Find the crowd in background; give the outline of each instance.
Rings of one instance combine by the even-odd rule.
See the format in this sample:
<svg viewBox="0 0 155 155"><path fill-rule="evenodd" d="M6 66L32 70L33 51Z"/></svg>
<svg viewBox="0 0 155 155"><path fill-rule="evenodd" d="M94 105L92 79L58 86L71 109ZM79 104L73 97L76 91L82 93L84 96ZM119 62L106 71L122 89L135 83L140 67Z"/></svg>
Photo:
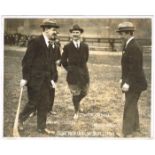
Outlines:
<svg viewBox="0 0 155 155"><path fill-rule="evenodd" d="M4 35L4 44L7 45L12 46L27 47L28 44L30 40L36 37L38 35L29 35L18 33L7 33L7 31ZM108 38L108 40L109 46L111 51L117 51L115 45L115 43L120 39L112 38ZM151 40L149 39L138 39L139 44L142 46L150 46L151 44ZM57 38L55 42L56 43L60 46L61 46L60 43L60 38ZM89 43L87 42L91 43L92 42L86 39L91 39L89 38L83 38L83 41ZM98 42L99 43L101 38L99 38L96 40L91 41L94 43L94 42ZM67 41L71 40L69 39L71 38L67 38ZM64 39L65 38L61 38L63 42ZM144 49L147 50L149 49ZM106 40L105 42L107 42Z"/></svg>
<svg viewBox="0 0 155 155"><path fill-rule="evenodd" d="M4 41L5 45L15 46L26 47L29 41L35 37L37 36L33 35L28 35L17 33L5 33L4 36Z"/></svg>
<svg viewBox="0 0 155 155"><path fill-rule="evenodd" d="M27 35L19 33L5 33L4 36L4 41L5 45L13 46L26 47L30 40L36 37L36 35ZM108 38L110 39L108 40L110 45L112 49L112 51L115 51L114 46L114 44L115 40L113 39ZM56 43L60 44L60 40L58 39L57 38ZM85 42L85 39L82 40ZM70 38L67 39L70 40Z"/></svg>
<svg viewBox="0 0 155 155"><path fill-rule="evenodd" d="M14 34L10 33L5 33L4 36L4 44L7 45L12 46L27 47L28 44L30 40L34 39L36 36L37 35L28 35L17 33L12 33ZM56 39L55 42L60 48L61 44L60 46L60 40L58 39Z"/></svg>

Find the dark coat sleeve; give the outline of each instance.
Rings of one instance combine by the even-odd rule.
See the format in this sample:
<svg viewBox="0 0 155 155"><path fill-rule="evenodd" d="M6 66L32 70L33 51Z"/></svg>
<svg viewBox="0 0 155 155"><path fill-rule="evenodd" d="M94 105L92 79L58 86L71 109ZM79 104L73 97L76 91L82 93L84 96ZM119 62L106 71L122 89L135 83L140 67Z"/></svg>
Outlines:
<svg viewBox="0 0 155 155"><path fill-rule="evenodd" d="M57 48L57 54L56 61L58 61L60 62L56 65L61 66L61 53L59 45Z"/></svg>
<svg viewBox="0 0 155 155"><path fill-rule="evenodd" d="M30 78L30 76L31 68L34 56L35 56L35 51L36 47L35 42L34 40L31 40L28 45L25 56L24 57L22 61L22 69L23 79L27 80L28 82Z"/></svg>
<svg viewBox="0 0 155 155"><path fill-rule="evenodd" d="M54 57L55 61L62 59L61 58L61 54L60 47L57 45L56 45L54 53Z"/></svg>
<svg viewBox="0 0 155 155"><path fill-rule="evenodd" d="M51 65L51 80L54 80L52 81L57 82L58 78L58 72L56 67L56 63L53 61Z"/></svg>
<svg viewBox="0 0 155 155"><path fill-rule="evenodd" d="M86 46L86 63L88 61L89 57L89 49L87 44Z"/></svg>
<svg viewBox="0 0 155 155"><path fill-rule="evenodd" d="M68 63L67 58L68 60L68 53L67 48L68 47L64 46L62 55L61 60L62 65L68 72Z"/></svg>
<svg viewBox="0 0 155 155"><path fill-rule="evenodd" d="M142 60L143 62L142 57L142 52L139 47L133 46L135 47L131 47L129 50L128 55L128 70L126 78L127 83L131 84L132 82L133 84L133 80L134 82L137 77L138 79L138 75L141 75L142 69Z"/></svg>

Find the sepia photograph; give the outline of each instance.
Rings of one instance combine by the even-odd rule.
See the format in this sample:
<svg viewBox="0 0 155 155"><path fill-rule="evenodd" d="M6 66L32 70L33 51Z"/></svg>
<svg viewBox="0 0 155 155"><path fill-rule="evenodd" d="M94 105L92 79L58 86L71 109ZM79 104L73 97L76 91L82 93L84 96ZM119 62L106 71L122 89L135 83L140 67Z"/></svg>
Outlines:
<svg viewBox="0 0 155 155"><path fill-rule="evenodd" d="M151 89L152 85L151 81L152 36L152 16L89 16L39 16L35 17L31 16L3 16L4 60L4 89L3 118L3 137L91 137L112 138L152 138L152 112Z"/></svg>

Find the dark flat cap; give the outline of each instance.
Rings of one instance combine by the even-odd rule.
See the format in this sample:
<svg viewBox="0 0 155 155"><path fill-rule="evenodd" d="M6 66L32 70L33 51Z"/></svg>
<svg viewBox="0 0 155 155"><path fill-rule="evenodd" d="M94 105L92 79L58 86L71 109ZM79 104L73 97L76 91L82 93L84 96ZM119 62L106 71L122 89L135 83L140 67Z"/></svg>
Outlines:
<svg viewBox="0 0 155 155"><path fill-rule="evenodd" d="M129 22L123 22L119 24L117 29L116 32L120 32L129 31L135 31L135 25L134 27L133 23Z"/></svg>
<svg viewBox="0 0 155 155"><path fill-rule="evenodd" d="M71 32L75 30L77 30L81 32L82 33L85 31L78 25L77 24L73 25L73 26L69 31Z"/></svg>
<svg viewBox="0 0 155 155"><path fill-rule="evenodd" d="M43 20L42 24L39 26L44 27L50 27L59 28L59 26L57 25L55 20L48 19L44 19L46 20Z"/></svg>

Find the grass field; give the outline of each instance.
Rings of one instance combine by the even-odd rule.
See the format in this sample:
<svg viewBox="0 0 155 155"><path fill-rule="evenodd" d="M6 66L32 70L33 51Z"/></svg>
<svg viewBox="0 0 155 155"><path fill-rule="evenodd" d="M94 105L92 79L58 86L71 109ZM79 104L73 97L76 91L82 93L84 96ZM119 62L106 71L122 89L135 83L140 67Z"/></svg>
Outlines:
<svg viewBox="0 0 155 155"><path fill-rule="evenodd" d="M89 60L88 64L90 75L90 87L88 96L84 100L83 98L81 106L84 110L83 114L81 112L77 121L73 120L74 110L71 100L71 96L66 82L66 73L63 68L59 68L59 79L57 85L55 101L54 105L54 109L57 113L57 115L51 116L48 117L47 124L48 128L56 131L56 135L53 136L62 137L121 137L122 120L123 112L123 106L121 102L121 92L120 88L119 83L121 72L120 64L121 54L102 52L105 53L100 55L96 54L91 54ZM16 112L20 89L19 84L21 77L21 61L24 54L23 52L5 51L4 60L4 137L12 137L12 130ZM139 108L140 120L141 133L138 134L137 137L150 137L150 133L151 111L151 68L151 55L147 52L144 56L144 67L148 83L148 87L147 91L143 92L140 99L138 104ZM28 119L25 123L25 130L21 134L22 137L44 137L47 135L39 134L36 130L36 116ZM22 108L27 101L26 87L25 87L22 102Z"/></svg>

